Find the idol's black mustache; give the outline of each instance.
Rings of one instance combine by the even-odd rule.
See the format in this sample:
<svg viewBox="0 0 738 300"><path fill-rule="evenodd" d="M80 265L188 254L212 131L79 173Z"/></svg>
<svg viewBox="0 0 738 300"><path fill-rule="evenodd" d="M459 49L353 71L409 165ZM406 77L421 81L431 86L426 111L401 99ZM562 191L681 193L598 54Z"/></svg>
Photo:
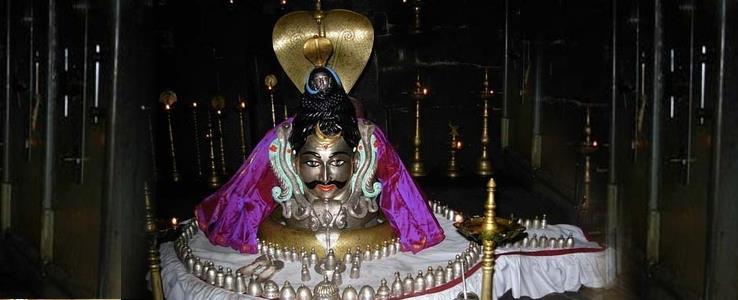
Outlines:
<svg viewBox="0 0 738 300"><path fill-rule="evenodd" d="M314 189L318 184L329 185L333 184L336 185L337 189L340 189L344 187L346 183L346 181L335 181L335 180L324 183L325 182L318 180L317 180L309 182L305 185L310 189Z"/></svg>

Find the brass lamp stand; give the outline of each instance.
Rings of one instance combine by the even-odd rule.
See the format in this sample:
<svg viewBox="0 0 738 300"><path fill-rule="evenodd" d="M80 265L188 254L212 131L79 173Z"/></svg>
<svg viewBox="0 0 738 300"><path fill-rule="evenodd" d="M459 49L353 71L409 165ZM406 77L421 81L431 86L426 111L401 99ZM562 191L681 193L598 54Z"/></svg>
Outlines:
<svg viewBox="0 0 738 300"><path fill-rule="evenodd" d="M597 142L592 140L591 133L592 133L590 117L590 108L587 106L586 114L586 118L584 131L585 137L585 141L579 144L578 152L584 156L583 185L582 197L578 206L578 210L580 225L588 230L592 222L591 199L591 156L597 149Z"/></svg>
<svg viewBox="0 0 738 300"><path fill-rule="evenodd" d="M493 285L495 237L499 232L495 215L495 204L494 195L496 184L493 178L490 178L487 185L487 190L488 194L487 201L485 205L485 216L480 236L483 244L482 273L483 278L482 283L482 287L481 300L489 300L493 299Z"/></svg>
<svg viewBox="0 0 738 300"><path fill-rule="evenodd" d="M446 176L452 178L459 177L461 173L456 160L456 152L462 149L463 145L458 130L459 125L455 126L449 122L450 132L451 137L450 148L450 157L447 169L446 170Z"/></svg>
<svg viewBox="0 0 738 300"><path fill-rule="evenodd" d="M211 105L217 116L218 132L220 156L221 168L221 174L226 175L226 168L224 152L224 144L223 135L222 118L223 110L225 107L225 99L221 96L216 96L211 99Z"/></svg>
<svg viewBox="0 0 738 300"><path fill-rule="evenodd" d="M238 112L239 112L239 122L240 144L241 156L244 161L246 158L246 145L244 121L244 115L246 108L246 99L240 98L240 108Z"/></svg>
<svg viewBox="0 0 738 300"><path fill-rule="evenodd" d="M265 77L265 78L264 82L267 88L268 94L269 92L270 102L270 106L272 122L272 127L276 126L276 111L275 106L274 87L275 87L277 83L277 79L275 75L271 74L270 74Z"/></svg>
<svg viewBox="0 0 738 300"><path fill-rule="evenodd" d="M197 174L198 180L201 179L202 175L201 157L200 150L199 132L198 119L198 111L197 107L198 107L197 101L193 101L192 105L193 117L194 137L195 145L196 167Z"/></svg>
<svg viewBox="0 0 738 300"><path fill-rule="evenodd" d="M171 118L171 110L173 105L177 100L177 96L173 91L169 90L165 90L160 94L159 101L164 105L164 109L166 114L168 129L168 134L170 145L170 151L172 163L172 171L171 175L174 182L179 182L180 178L177 168L175 148L173 134L173 130Z"/></svg>
<svg viewBox="0 0 738 300"><path fill-rule="evenodd" d="M420 75L418 74L415 84L415 88L412 94L412 97L415 101L415 132L413 140L413 156L410 168L410 174L414 177L421 177L426 175L426 171L421 156L421 129L420 125L421 111L421 101L428 96L428 89L422 86L420 79Z"/></svg>
<svg viewBox="0 0 738 300"><path fill-rule="evenodd" d="M480 97L483 101L483 111L482 113L483 119L481 141L481 156L478 161L477 164L476 174L483 176L487 176L492 175L492 168L490 160L487 153L488 152L489 136L488 130L489 108L489 101L495 92L489 88L488 69L485 69L485 75L482 89L480 92Z"/></svg>
<svg viewBox="0 0 738 300"><path fill-rule="evenodd" d="M208 131L206 137L209 143L210 172L210 176L208 179L208 185L212 188L216 188L220 186L220 179L216 168L214 143L213 139L214 139L212 119L212 113L208 110Z"/></svg>

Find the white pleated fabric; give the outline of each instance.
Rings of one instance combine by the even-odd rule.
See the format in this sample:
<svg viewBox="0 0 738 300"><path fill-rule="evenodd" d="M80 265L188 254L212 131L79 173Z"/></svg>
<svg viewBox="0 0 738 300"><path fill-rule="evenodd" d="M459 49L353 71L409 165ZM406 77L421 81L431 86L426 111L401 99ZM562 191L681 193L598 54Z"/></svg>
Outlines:
<svg viewBox="0 0 738 300"><path fill-rule="evenodd" d="M496 250L498 257L495 262L494 289L495 297L499 297L511 289L515 299L524 296L539 298L553 292L577 291L581 286L596 288L607 286L606 277L605 251L597 243L589 242L578 227L571 225L550 225L545 229L533 229L527 231L529 236L545 234L549 237L567 236L571 233L576 240L574 249L534 249L501 247ZM401 253L375 261L364 261L361 268L361 277L357 279L350 279L347 272L343 274L343 284L341 288L351 285L358 290L365 285L371 285L376 291L382 278L386 279L390 286L394 278L394 272L400 272L403 279L409 273L415 277L420 269L424 273L429 265L435 269L439 266L445 267L447 262L466 249L469 243L464 237L457 233L451 222L436 214L447 238L440 244L417 254ZM172 243L165 243L160 246L160 253L162 269L161 273L165 297L169 299L261 299L245 295L240 295L208 284L186 271L186 267L177 257ZM212 245L202 233L198 232L190 241L190 246L194 254L203 261L213 261L214 265L235 270L251 262L260 255L241 254L232 249ZM281 287L287 279L296 290L302 283L300 279L300 264L296 262L286 262L283 270L275 274L272 279ZM445 285L440 291L411 298L414 299L431 299L446 300L455 298L463 288L461 283ZM482 272L477 263L469 273L467 279L467 288L477 294L481 294ZM313 270L310 282L305 282L306 286L313 288L323 278Z"/></svg>

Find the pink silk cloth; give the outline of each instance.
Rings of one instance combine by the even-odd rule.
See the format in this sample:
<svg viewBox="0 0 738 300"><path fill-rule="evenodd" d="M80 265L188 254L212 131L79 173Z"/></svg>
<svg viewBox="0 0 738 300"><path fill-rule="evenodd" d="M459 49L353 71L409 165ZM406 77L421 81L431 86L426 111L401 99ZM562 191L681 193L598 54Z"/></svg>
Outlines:
<svg viewBox="0 0 738 300"><path fill-rule="evenodd" d="M257 234L258 228L263 219L270 215L277 205L271 195L271 189L279 183L271 168L268 157L269 145L276 137L276 131L272 128L262 139L232 178L213 194L208 197L195 207L194 212L200 228L213 244L230 247L244 253L257 253ZM383 185L379 203L384 215L399 237L403 251L411 251L415 253L439 243L445 238L443 230L431 212L427 202L391 145L381 130L377 127L373 130L378 142L378 157L376 178Z"/></svg>

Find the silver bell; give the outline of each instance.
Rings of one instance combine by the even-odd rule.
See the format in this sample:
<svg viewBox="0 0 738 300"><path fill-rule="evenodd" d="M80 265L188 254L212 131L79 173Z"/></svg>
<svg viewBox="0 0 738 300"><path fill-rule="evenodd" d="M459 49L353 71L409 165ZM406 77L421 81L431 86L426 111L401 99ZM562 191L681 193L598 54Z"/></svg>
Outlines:
<svg viewBox="0 0 738 300"><path fill-rule="evenodd" d="M253 274L252 274L249 280L247 288L247 294L253 296L260 297L262 294L262 288L261 284L257 282L257 276Z"/></svg>
<svg viewBox="0 0 738 300"><path fill-rule="evenodd" d="M548 240L549 242L549 248L554 249L556 248L557 243L557 239L552 237Z"/></svg>
<svg viewBox="0 0 738 300"><path fill-rule="evenodd" d="M336 267L337 263L337 260L334 253L333 249L329 249L325 261L324 266L325 270L332 270Z"/></svg>
<svg viewBox="0 0 738 300"><path fill-rule="evenodd" d="M425 282L425 278L422 272L423 271L418 271L418 274L415 279L413 289L413 293L417 293L425 291L426 287Z"/></svg>
<svg viewBox="0 0 738 300"><path fill-rule="evenodd" d="M301 285L297 290L297 300L312 300L312 293L311 289L307 287L303 284L301 284Z"/></svg>
<svg viewBox="0 0 738 300"><path fill-rule="evenodd" d="M453 262L449 260L448 264L445 269L444 278L445 278L444 281L445 282L447 283L453 281L455 277L454 273Z"/></svg>
<svg viewBox="0 0 738 300"><path fill-rule="evenodd" d="M232 270L229 268L226 269L226 274L225 274L223 287L228 290L230 291L234 291L235 287L234 282L235 284L235 279L233 275Z"/></svg>
<svg viewBox="0 0 738 300"><path fill-rule="evenodd" d="M243 294L247 292L247 285L243 276L240 272L236 273L234 288L235 292L239 294Z"/></svg>
<svg viewBox="0 0 738 300"><path fill-rule="evenodd" d="M222 288L224 285L225 273L223 272L223 268L222 266L218 266L218 269L216 273L215 281L215 285Z"/></svg>
<svg viewBox="0 0 738 300"><path fill-rule="evenodd" d="M200 260L200 258L196 258L193 267L193 274L198 277L200 277L202 276L203 266Z"/></svg>
<svg viewBox="0 0 738 300"><path fill-rule="evenodd" d="M283 251L284 256L284 260L287 260L293 262L293 260L294 262L293 253L289 248L285 247L285 249Z"/></svg>
<svg viewBox="0 0 738 300"><path fill-rule="evenodd" d="M443 267L442 266L438 266L434 274L435 285L438 286L439 286L446 283L445 276L445 272Z"/></svg>
<svg viewBox="0 0 738 300"><path fill-rule="evenodd" d="M313 265L317 263L318 262L318 258L317 254L315 250L315 248L311 248L311 251L309 257L310 265Z"/></svg>
<svg viewBox="0 0 738 300"><path fill-rule="evenodd" d="M370 286L369 285L365 285L360 289L359 294L359 300L374 300L375 298L375 293L374 289Z"/></svg>
<svg viewBox="0 0 738 300"><path fill-rule="evenodd" d="M541 235L538 239L538 244L540 248L544 248L548 246L548 239L545 235Z"/></svg>
<svg viewBox="0 0 738 300"><path fill-rule="evenodd" d="M463 270L461 261L461 257L458 255L457 254L455 261L453 262L454 278L456 278L460 277Z"/></svg>
<svg viewBox="0 0 738 300"><path fill-rule="evenodd" d="M382 257L381 253L382 254L381 250L379 246L375 246L374 250L372 252L372 260L378 260Z"/></svg>
<svg viewBox="0 0 738 300"><path fill-rule="evenodd" d="M385 279L382 279L379 287L377 290L376 295L375 295L377 300L386 300L390 298L391 294L391 292L389 288Z"/></svg>
<svg viewBox="0 0 738 300"><path fill-rule="evenodd" d="M371 247L368 245L367 244L363 254L363 259L366 261L370 261L372 260L372 256Z"/></svg>
<svg viewBox="0 0 738 300"><path fill-rule="evenodd" d="M574 239L572 234L571 234L567 237L566 242L566 248L573 248L575 243Z"/></svg>
<svg viewBox="0 0 738 300"><path fill-rule="evenodd" d="M350 278L353 279L358 279L360 276L360 269L358 261L359 260L355 258L353 263L352 264L350 272Z"/></svg>
<svg viewBox="0 0 738 300"><path fill-rule="evenodd" d="M301 281L306 282L311 280L310 272L307 265L305 264L302 265L301 274Z"/></svg>
<svg viewBox="0 0 738 300"><path fill-rule="evenodd" d="M391 252L389 244L387 241L384 241L381 250L382 248L382 257L387 257L391 255Z"/></svg>
<svg viewBox="0 0 738 300"><path fill-rule="evenodd" d="M296 247L293 246L291 249L291 254L290 261L292 262L299 261L301 256L299 254L296 248Z"/></svg>
<svg viewBox="0 0 738 300"><path fill-rule="evenodd" d="M409 295L413 293L413 289L415 284L415 281L412 275L413 274L408 273L403 282L403 295Z"/></svg>
<svg viewBox="0 0 738 300"><path fill-rule="evenodd" d="M262 297L269 299L278 299L280 296L280 290L277 284L272 280L268 280L264 283L263 294L262 292Z"/></svg>
<svg viewBox="0 0 738 300"><path fill-rule="evenodd" d="M566 239L565 239L562 234L557 240L557 248L564 248L566 244Z"/></svg>
<svg viewBox="0 0 738 300"><path fill-rule="evenodd" d="M344 253L343 263L347 265L353 261L353 256L350 250L347 250L345 254Z"/></svg>
<svg viewBox="0 0 738 300"><path fill-rule="evenodd" d="M424 277L425 285L426 289L432 288L436 286L434 273L433 271L433 267L429 266Z"/></svg>
<svg viewBox="0 0 738 300"><path fill-rule="evenodd" d="M297 298L297 294L295 290L291 285L289 281L285 281L285 282L280 292L280 300L294 300Z"/></svg>
<svg viewBox="0 0 738 300"><path fill-rule="evenodd" d="M349 285L343 290L341 298L343 300L359 300L359 295L357 291L350 285Z"/></svg>
<svg viewBox="0 0 738 300"><path fill-rule="evenodd" d="M211 284L211 285L215 285L216 281L216 276L217 272L212 262L209 265L209 267L207 273L207 282Z"/></svg>
<svg viewBox="0 0 738 300"><path fill-rule="evenodd" d="M532 238L530 240L530 248L538 248L538 239L536 234L533 234Z"/></svg>
<svg viewBox="0 0 738 300"><path fill-rule="evenodd" d="M357 247L353 255L353 260L357 262L358 262L360 268L363 258L362 253L359 247Z"/></svg>
<svg viewBox="0 0 738 300"><path fill-rule="evenodd" d="M208 270L211 268L212 262L204 262L200 276L200 278L204 281L208 282Z"/></svg>
<svg viewBox="0 0 738 300"><path fill-rule="evenodd" d="M403 295L403 282L400 276L400 272L395 272L395 277L393 283L392 281L391 290L391 295L394 297L399 297Z"/></svg>
<svg viewBox="0 0 738 300"><path fill-rule="evenodd" d="M186 260L186 268L188 273L193 273L195 263L195 259L194 255L188 255L187 259Z"/></svg>
<svg viewBox="0 0 738 300"><path fill-rule="evenodd" d="M303 253L300 260L303 265L310 265L310 262L309 255L305 253Z"/></svg>
<svg viewBox="0 0 738 300"><path fill-rule="evenodd" d="M339 267L337 266L335 266L334 271L332 275L332 282L337 286L343 285L341 272L339 272Z"/></svg>

